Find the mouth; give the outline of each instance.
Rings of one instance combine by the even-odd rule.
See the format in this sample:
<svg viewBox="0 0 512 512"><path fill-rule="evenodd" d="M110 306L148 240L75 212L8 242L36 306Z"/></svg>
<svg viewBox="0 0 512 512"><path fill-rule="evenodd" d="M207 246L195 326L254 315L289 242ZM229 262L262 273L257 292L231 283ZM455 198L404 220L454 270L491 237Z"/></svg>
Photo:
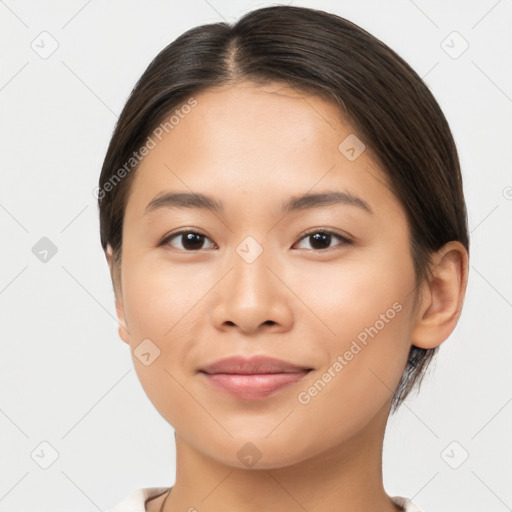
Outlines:
<svg viewBox="0 0 512 512"><path fill-rule="evenodd" d="M277 359L261 356L252 358L232 357L223 359L200 369L199 373L203 375L211 385L220 390L238 398L248 400L255 400L264 398L303 379L314 368L300 366Z"/></svg>

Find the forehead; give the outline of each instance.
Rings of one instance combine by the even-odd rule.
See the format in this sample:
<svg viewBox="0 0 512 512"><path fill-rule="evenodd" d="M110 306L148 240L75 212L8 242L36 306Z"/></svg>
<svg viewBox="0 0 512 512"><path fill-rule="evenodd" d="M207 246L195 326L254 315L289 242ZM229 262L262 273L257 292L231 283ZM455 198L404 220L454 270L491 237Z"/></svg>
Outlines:
<svg viewBox="0 0 512 512"><path fill-rule="evenodd" d="M126 214L142 215L146 206L155 195L170 190L206 193L217 196L224 204L231 198L244 199L246 205L280 204L291 195L297 195L328 188L348 191L364 197L369 203L396 202L387 182L387 177L371 158L369 148L365 148L360 154L345 153L348 144L359 153L364 146L351 127L343 118L343 112L335 103L280 84L258 85L249 82L209 89L193 96L190 108L175 107L172 122L150 135L154 143L152 148L142 160L132 182Z"/></svg>

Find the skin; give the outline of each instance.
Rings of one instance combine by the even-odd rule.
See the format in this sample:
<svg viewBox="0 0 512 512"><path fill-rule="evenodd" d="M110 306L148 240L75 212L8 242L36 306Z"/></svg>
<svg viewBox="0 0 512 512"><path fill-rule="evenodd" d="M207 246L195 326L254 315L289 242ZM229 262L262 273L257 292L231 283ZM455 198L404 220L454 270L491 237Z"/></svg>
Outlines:
<svg viewBox="0 0 512 512"><path fill-rule="evenodd" d="M260 86L248 82L208 90L194 96L198 103L145 157L134 175L124 215L121 282L115 284L120 337L130 346L136 372L148 397L166 421L175 428L177 477L163 510L239 511L399 511L382 488L382 444L392 396L404 369L411 344L425 348L437 347L451 334L459 318L467 281L468 254L459 242L451 242L434 255L435 275L431 282L417 288L409 245L410 235L404 210L387 183L387 179L368 148L352 162L337 147L353 130L332 102L276 84ZM215 389L196 369L226 356L262 354L313 368L302 380L260 400L242 400ZM396 302L403 308L306 404L299 403L298 394L309 389L350 346L360 332L374 324ZM353 205L337 204L281 214L281 204L293 196L329 190L347 191L369 203L373 215ZM206 193L224 204L223 215L195 208L162 208L144 215L147 204L162 191ZM146 367L133 353L143 339L149 339L160 349L160 356ZM235 250L247 236L254 237L264 252L249 264ZM161 239L184 228L206 235L192 251L180 235L160 246ZM345 243L335 236L318 246L305 232L320 227L349 238L353 243ZM249 468L236 454L249 441L262 456L255 466ZM159 511L164 495L147 502L148 511ZM111 248L105 253L112 273Z"/></svg>

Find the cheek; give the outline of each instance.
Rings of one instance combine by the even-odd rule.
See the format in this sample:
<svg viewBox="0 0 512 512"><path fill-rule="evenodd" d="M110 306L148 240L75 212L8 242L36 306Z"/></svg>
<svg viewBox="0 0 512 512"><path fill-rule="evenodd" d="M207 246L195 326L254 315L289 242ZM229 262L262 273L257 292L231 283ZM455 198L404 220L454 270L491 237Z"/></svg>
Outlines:
<svg viewBox="0 0 512 512"><path fill-rule="evenodd" d="M318 347L323 353L323 363L313 390L307 391L303 401L310 401L311 411L318 411L329 408L329 403L344 403L343 407L331 413L344 421L352 421L346 413L353 413L356 409L364 417L372 414L391 397L401 376L406 363L410 345L411 320L414 284L415 279L412 262L389 251L367 259L347 260L334 271L330 269L327 275L322 275L321 266L314 274L310 270L308 282L322 285L308 288L304 283L299 292L312 311L318 314L323 326L316 341Z"/></svg>
<svg viewBox="0 0 512 512"><path fill-rule="evenodd" d="M391 252L388 247L386 251L348 254L336 262L321 263L315 262L300 263L292 273L288 272L286 276L287 282L293 283L293 289L296 294L309 309L308 322L315 321L324 325L321 328L328 346L334 349L342 349L347 342L362 333L376 323L380 333L387 332L393 341L392 330L398 328L405 313L398 314L397 309L404 309L411 296L410 292L414 287L414 275L412 263L403 257L399 259L397 253Z"/></svg>
<svg viewBox="0 0 512 512"><path fill-rule="evenodd" d="M125 311L128 323L135 333L149 338L166 339L175 337L175 332L179 331L180 322L190 314L211 285L207 276L202 277L197 271L190 267L185 269L161 259L154 261L154 259L141 257L127 257L124 269L123 284Z"/></svg>
<svg viewBox="0 0 512 512"><path fill-rule="evenodd" d="M126 317L130 334L130 342L133 364L142 387L150 400L163 417L172 425L180 424L180 421L204 422L204 412L197 408L192 407L190 396L183 388L184 380L182 370L187 353L187 343L190 339L187 325L188 315L194 312L194 307L207 290L205 282L202 290L190 286L190 277L176 271L170 272L160 265L145 261L143 257L126 257L123 269L123 294ZM149 352L150 364L144 356L144 352Z"/></svg>
<svg viewBox="0 0 512 512"><path fill-rule="evenodd" d="M396 296L392 293L383 293L378 301L374 296L371 301L352 303L348 302L338 312L338 316L330 318L330 324L337 335L323 338L329 341L324 344L324 363L306 384L299 389L296 398L298 412L296 416L306 422L311 431L322 432L323 440L316 440L319 449L325 443L339 442L360 432L391 399L402 375L408 356L410 335L409 318L411 310L409 301L393 301ZM306 433L300 432L299 436L308 437Z"/></svg>

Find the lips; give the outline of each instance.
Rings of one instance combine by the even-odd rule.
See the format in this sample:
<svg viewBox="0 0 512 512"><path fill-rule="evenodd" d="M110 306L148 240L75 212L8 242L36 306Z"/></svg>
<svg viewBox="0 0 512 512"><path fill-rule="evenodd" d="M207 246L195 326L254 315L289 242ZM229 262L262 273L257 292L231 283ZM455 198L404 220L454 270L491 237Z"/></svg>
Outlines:
<svg viewBox="0 0 512 512"><path fill-rule="evenodd" d="M219 360L202 368L199 370L209 374L217 374L221 373L228 374L246 374L244 375L259 374L290 373L305 370L311 370L311 367L300 366L289 363L285 361L269 357L261 356L246 358L236 356Z"/></svg>
<svg viewBox="0 0 512 512"><path fill-rule="evenodd" d="M251 358L231 357L217 361L200 369L199 373L204 375L208 382L218 389L242 399L253 400L264 398L283 388L298 382L307 375L312 368L293 364L282 360L261 356Z"/></svg>

